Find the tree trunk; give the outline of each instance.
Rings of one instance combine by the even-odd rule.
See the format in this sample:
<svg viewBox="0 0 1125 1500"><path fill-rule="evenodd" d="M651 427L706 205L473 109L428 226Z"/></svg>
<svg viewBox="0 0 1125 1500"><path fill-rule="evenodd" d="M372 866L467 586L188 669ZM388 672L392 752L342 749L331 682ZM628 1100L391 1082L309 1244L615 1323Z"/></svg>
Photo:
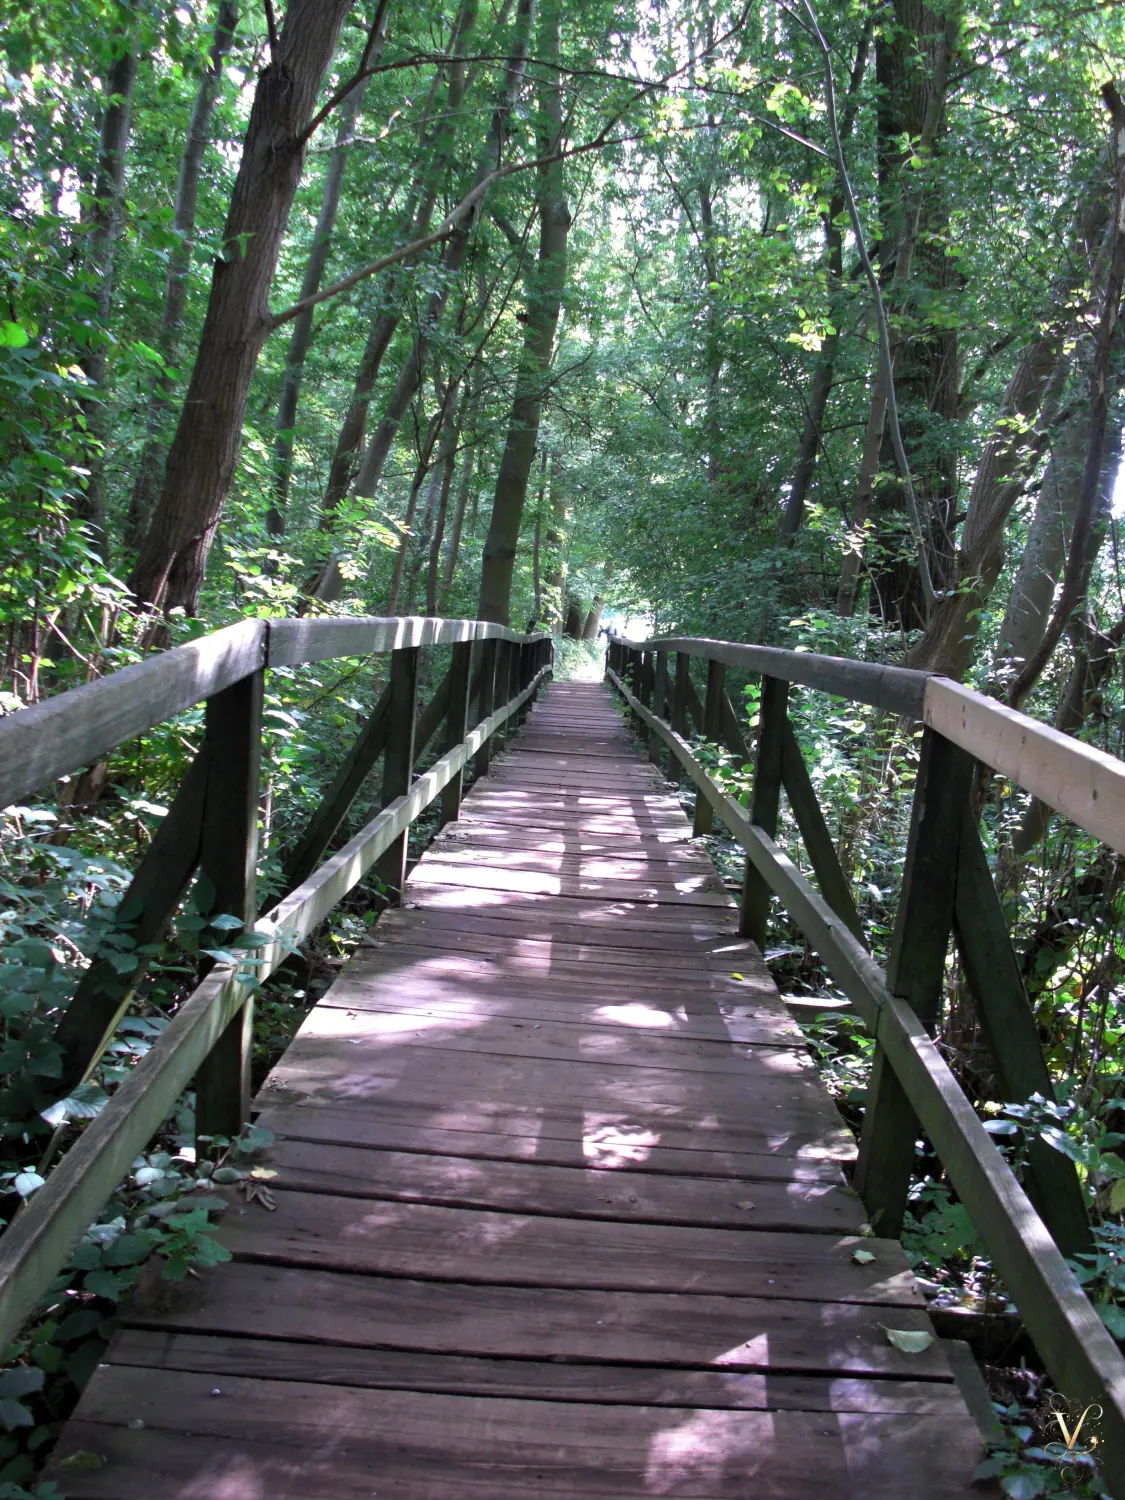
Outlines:
<svg viewBox="0 0 1125 1500"><path fill-rule="evenodd" d="M397 613L405 567L410 548L413 524L420 492L429 471L430 460L440 427L443 413L440 407L431 419L421 446L403 521L403 532L393 570L387 609L387 614L392 617Z"/></svg>
<svg viewBox="0 0 1125 1500"><path fill-rule="evenodd" d="M220 0L208 63L198 85L179 168L172 229L177 242L169 257L157 348L164 362L150 393L145 416L145 437L127 513L124 542L131 555L139 548L160 486L164 448L164 432L174 393L174 384L166 368L178 364L189 283L200 177L214 109L218 101L225 58L232 45L239 18L238 0Z"/></svg>
<svg viewBox="0 0 1125 1500"><path fill-rule="evenodd" d="M457 565L464 522L478 450L475 438L471 438L464 445L461 474L458 483L453 518L442 575L440 591L437 597L437 608L441 611L453 582ZM461 431L463 437L474 432L477 401L477 396L471 371L466 394L467 412Z"/></svg>
<svg viewBox="0 0 1125 1500"><path fill-rule="evenodd" d="M381 420L364 458L355 482L355 493L369 498L375 494L402 419L422 379L429 345L441 322L450 291L460 272L482 204L480 200L460 220L447 241L441 262L440 283L427 302L410 352L400 369ZM519 0L503 90L492 114L487 141L474 178L474 186L488 177L501 161L512 113L515 108L526 65L533 0Z"/></svg>
<svg viewBox="0 0 1125 1500"><path fill-rule="evenodd" d="M1053 417L1053 392L1061 383L1060 348L1075 319L1074 293L1087 279L1109 217L1109 198L1101 183L1084 193L1073 234L1063 253L1063 267L1051 287L1041 332L1020 354L990 434L983 447L970 494L952 582L935 609L926 630L906 654L905 665L961 678L969 666L983 613L1002 566L1004 524L1043 445L1049 421L1034 422L1041 410Z"/></svg>
<svg viewBox="0 0 1125 1500"><path fill-rule="evenodd" d="M457 450L465 412L466 393L462 398L457 418L447 424L447 435L443 440L437 463L440 479L440 487L429 549L426 606L427 615L436 616L438 611L441 550L444 537L448 508L448 501L456 465Z"/></svg>
<svg viewBox="0 0 1125 1500"><path fill-rule="evenodd" d="M1101 89L1111 113L1114 146L1114 200L1107 271L1090 372L1090 429L1066 567L1057 605L1040 642L1021 670L1008 696L1010 706L1019 708L1041 674L1075 612L1084 605L1094 557L1098 500L1109 440L1110 376L1114 344L1125 280L1125 104L1111 83Z"/></svg>
<svg viewBox="0 0 1125 1500"><path fill-rule="evenodd" d="M525 335L506 441L498 473L490 523L483 554L478 617L505 625L509 624L511 588L520 529L567 272L567 247L571 218L566 198L562 163L541 166L537 178L540 230L538 261L528 289ZM540 155L558 149L564 131L560 73L549 65L559 58L560 0L544 0L540 53L547 63L539 90L541 126Z"/></svg>
<svg viewBox="0 0 1125 1500"><path fill-rule="evenodd" d="M397 267L388 274L376 303L377 308L356 374L352 397L337 439L321 509L321 528L332 529L335 512L356 479L357 459L365 439L368 409L383 361L402 316L403 271ZM440 185L450 162L467 79L464 63L449 63L446 105L440 125L431 135L430 120L436 93L437 74L425 107L420 135L421 164L408 200L406 243L422 237L429 231ZM477 18L477 0L465 0L456 22L449 49L450 55L464 55Z"/></svg>
<svg viewBox="0 0 1125 1500"><path fill-rule="evenodd" d="M1018 674L1040 643L1047 624L1055 591L1064 569L1067 547L1073 528L1090 429L1090 409L1084 398L1054 436L1021 560L1014 579L994 655L991 676L993 683L1003 686ZM1103 466L1099 508L1107 515L1116 472L1120 439L1119 428ZM1084 338L1075 362L1076 374L1088 383L1094 341Z"/></svg>
<svg viewBox="0 0 1125 1500"><path fill-rule="evenodd" d="M582 640L588 642L594 642L597 638L604 602L600 596L596 596L586 617L582 632Z"/></svg>
<svg viewBox="0 0 1125 1500"><path fill-rule="evenodd" d="M548 488L548 511L545 540L546 557L545 561L542 609L546 626L553 633L560 633L564 622L564 599L567 569L565 540L570 513L567 503L564 466L557 453L550 458L550 478Z"/></svg>
<svg viewBox="0 0 1125 1500"><path fill-rule="evenodd" d="M902 304L912 272L925 213L932 212L932 194L916 185L911 192L899 185L912 154L931 166L943 130L950 55L957 36L959 4L940 15L921 0L893 0L894 21L880 32L876 43L878 189L883 238L878 252L883 275L890 274L893 301ZM837 598L837 613L847 616L853 612L869 522L879 496L877 485L891 392L881 364L875 376L851 526L851 544L844 558ZM919 384L919 362L925 362L917 338L906 340L893 336L891 373L896 399L904 366ZM883 513L902 508L903 486L889 485ZM879 613L895 612L893 601L882 599ZM907 578L916 576L915 565L905 564ZM907 585L896 577L895 593ZM908 443L909 433L903 440L908 452L917 445ZM916 547L928 544L926 539L916 539ZM923 508L927 486L923 482Z"/></svg>
<svg viewBox="0 0 1125 1500"><path fill-rule="evenodd" d="M163 488L130 583L138 605L196 612L208 555L237 464L246 399L259 355L270 330L268 297L278 255L306 154L305 132L313 117L320 84L352 0L290 0L275 54L259 78L224 234L224 259L215 263L208 307L190 384L169 454Z"/></svg>
<svg viewBox="0 0 1125 1500"><path fill-rule="evenodd" d="M113 61L105 81L106 104L102 122L92 215L88 228L88 268L95 285L95 323L92 343L79 362L93 393L81 402L91 443L88 482L78 513L100 533L99 545L104 556L109 551L105 527L104 446L108 427L103 387L106 373L110 317L113 297L115 252L122 221L123 185L138 63L124 38L120 40L127 49Z"/></svg>
<svg viewBox="0 0 1125 1500"><path fill-rule="evenodd" d="M283 535L292 471L296 419L305 363L312 336L315 308L309 307L293 321L279 398L276 424L274 494L266 517L268 533L273 536ZM325 172L319 213L298 299L302 302L318 293L330 253L349 153L365 91L365 82L359 83L339 106L336 140ZM369 62L376 64L382 55L386 26L385 6Z"/></svg>

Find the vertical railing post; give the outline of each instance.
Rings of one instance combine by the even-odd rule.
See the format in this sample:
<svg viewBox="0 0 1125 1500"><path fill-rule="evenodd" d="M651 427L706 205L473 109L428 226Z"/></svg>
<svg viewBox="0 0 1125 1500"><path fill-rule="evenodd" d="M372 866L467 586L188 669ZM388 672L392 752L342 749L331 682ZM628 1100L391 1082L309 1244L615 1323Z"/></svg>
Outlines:
<svg viewBox="0 0 1125 1500"><path fill-rule="evenodd" d="M719 742L722 734L722 701L725 688L726 665L709 658L707 666L707 677L704 707L703 735L710 742ZM701 792L697 792L693 820L693 838L711 833L714 825L714 810Z"/></svg>
<svg viewBox="0 0 1125 1500"><path fill-rule="evenodd" d="M686 738L689 734L688 711L688 703L690 680L690 658L686 652L680 651L676 653L676 663L672 702L671 728L680 736Z"/></svg>
<svg viewBox="0 0 1125 1500"><path fill-rule="evenodd" d="M899 904L889 952L887 979L890 992L909 1003L924 1026L933 1034L940 1018L946 958L954 917L958 855L962 816L971 793L974 770L973 757L928 727L923 734ZM911 1103L880 1045L876 1043L855 1175L855 1185L879 1236L893 1238L900 1234L913 1167L919 1125Z"/></svg>
<svg viewBox="0 0 1125 1500"><path fill-rule="evenodd" d="M449 697L446 713L443 753L449 753L464 741L468 732L469 704L473 657L473 641L454 643L451 655ZM441 798L441 826L458 819L463 789L463 766L455 774L443 790Z"/></svg>
<svg viewBox="0 0 1125 1500"><path fill-rule="evenodd" d="M787 720L788 681L763 675L750 819L772 838L776 838L779 816L785 724ZM745 862L739 934L764 950L771 889L748 857Z"/></svg>
<svg viewBox="0 0 1125 1500"><path fill-rule="evenodd" d="M497 646L497 659L495 675L494 700L494 711L503 708L511 698L510 689L513 646L510 641L498 641ZM495 737L497 752L506 748L511 731L511 720L506 720L498 729Z"/></svg>
<svg viewBox="0 0 1125 1500"><path fill-rule="evenodd" d="M418 667L420 648L406 647L393 650L391 656L389 720L381 800L383 807L409 791L413 776ZM376 862L376 873L386 889L385 903L392 906L400 900L405 879L409 831L405 830Z"/></svg>
<svg viewBox="0 0 1125 1500"><path fill-rule="evenodd" d="M204 740L209 759L200 856L200 874L210 880L214 888L212 914L236 916L250 929L257 917L256 881L264 672L258 671L206 700ZM238 1136L250 1113L253 1001L249 997L238 1014L231 1020L199 1070L196 1079L196 1130L201 1135Z"/></svg>
<svg viewBox="0 0 1125 1500"><path fill-rule="evenodd" d="M481 641L481 664L475 716L476 725L481 724L493 714L497 663L497 642L494 638ZM492 749L491 739L487 739L474 756L474 774L476 778L486 775L490 764Z"/></svg>
<svg viewBox="0 0 1125 1500"><path fill-rule="evenodd" d="M667 717L668 707L666 701L667 651L654 652L653 666L652 711L657 718L663 719ZM648 739L648 751L650 759L659 769L663 770L663 742L655 732L650 732Z"/></svg>

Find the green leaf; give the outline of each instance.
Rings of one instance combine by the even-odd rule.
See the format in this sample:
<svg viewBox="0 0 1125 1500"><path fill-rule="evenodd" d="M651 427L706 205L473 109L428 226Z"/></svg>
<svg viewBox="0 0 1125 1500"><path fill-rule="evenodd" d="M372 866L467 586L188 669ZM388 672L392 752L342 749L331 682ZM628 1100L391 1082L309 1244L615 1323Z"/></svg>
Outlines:
<svg viewBox="0 0 1125 1500"><path fill-rule="evenodd" d="M1001 1480L1001 1491L1012 1500L1035 1500L1044 1493L1046 1482L1046 1474L1038 1475L1026 1472L1007 1476Z"/></svg>
<svg viewBox="0 0 1125 1500"><path fill-rule="evenodd" d="M19 1401L8 1398L0 1399L0 1423L9 1430L20 1428L34 1427L35 1421L31 1413Z"/></svg>
<svg viewBox="0 0 1125 1500"><path fill-rule="evenodd" d="M1097 1310L1105 1326L1115 1338L1125 1339L1125 1309L1114 1303L1106 1302L1097 1305Z"/></svg>
<svg viewBox="0 0 1125 1500"><path fill-rule="evenodd" d="M29 333L20 324L10 321L0 320L0 347L18 348L26 346L30 339Z"/></svg>
<svg viewBox="0 0 1125 1500"><path fill-rule="evenodd" d="M37 1392L43 1388L45 1377L43 1370L22 1366L17 1366L0 1373L0 1398L13 1398L18 1399Z"/></svg>
<svg viewBox="0 0 1125 1500"><path fill-rule="evenodd" d="M1120 1213L1125 1210L1125 1178L1120 1178L1114 1182L1110 1198L1110 1209L1112 1213Z"/></svg>
<svg viewBox="0 0 1125 1500"><path fill-rule="evenodd" d="M44 1179L36 1172L29 1170L17 1174L12 1184L15 1191L22 1198L28 1197L44 1185Z"/></svg>
<svg viewBox="0 0 1125 1500"><path fill-rule="evenodd" d="M876 1259L875 1254L869 1250L862 1248L858 1248L853 1252L852 1259L858 1264L868 1264L872 1262Z"/></svg>
<svg viewBox="0 0 1125 1500"><path fill-rule="evenodd" d="M888 1342L901 1352L908 1354L921 1354L934 1342L934 1334L923 1330L903 1330L889 1328L881 1324Z"/></svg>
<svg viewBox="0 0 1125 1500"><path fill-rule="evenodd" d="M112 1242L103 1253L103 1263L108 1266L123 1267L136 1265L145 1259L151 1251L152 1245L149 1239L141 1234L124 1234Z"/></svg>

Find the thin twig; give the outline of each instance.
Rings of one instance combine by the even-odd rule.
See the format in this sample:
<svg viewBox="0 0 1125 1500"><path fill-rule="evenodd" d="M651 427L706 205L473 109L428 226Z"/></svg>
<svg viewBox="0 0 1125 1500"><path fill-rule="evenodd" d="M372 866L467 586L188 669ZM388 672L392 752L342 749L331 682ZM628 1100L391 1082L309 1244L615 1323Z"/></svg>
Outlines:
<svg viewBox="0 0 1125 1500"><path fill-rule="evenodd" d="M279 41L277 25L272 0L264 0L271 57L271 63L276 64L278 59Z"/></svg>

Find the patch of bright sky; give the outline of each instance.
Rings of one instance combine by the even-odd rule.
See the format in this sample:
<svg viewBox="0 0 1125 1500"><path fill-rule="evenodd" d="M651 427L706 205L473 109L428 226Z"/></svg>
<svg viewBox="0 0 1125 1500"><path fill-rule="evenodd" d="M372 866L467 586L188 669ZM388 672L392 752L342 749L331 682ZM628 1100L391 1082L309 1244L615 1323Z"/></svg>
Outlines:
<svg viewBox="0 0 1125 1500"><path fill-rule="evenodd" d="M1111 502L1111 512L1116 519L1125 515L1125 460L1123 460L1118 469Z"/></svg>

